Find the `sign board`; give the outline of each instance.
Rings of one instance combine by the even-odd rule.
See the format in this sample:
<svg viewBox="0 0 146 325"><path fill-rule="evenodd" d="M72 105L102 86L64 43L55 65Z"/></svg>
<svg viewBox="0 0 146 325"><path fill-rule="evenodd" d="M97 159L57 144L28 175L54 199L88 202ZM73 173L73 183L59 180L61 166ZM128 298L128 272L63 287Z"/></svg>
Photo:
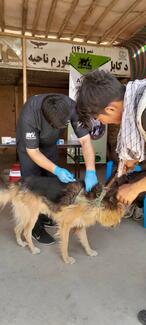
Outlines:
<svg viewBox="0 0 146 325"><path fill-rule="evenodd" d="M130 77L130 67L128 51L125 47L109 47L82 45L78 45L73 43L57 42L47 41L43 40L31 40L27 39L26 42L27 68L29 69L36 70L34 69L41 70L64 71L69 72L70 68L69 63L69 58L71 53L84 54L94 54L98 56L110 58L110 61L106 62L102 67L116 75L126 77ZM22 48L21 39L12 37L0 36L0 67L5 67L22 68Z"/></svg>
<svg viewBox="0 0 146 325"><path fill-rule="evenodd" d="M69 58L71 53L84 54L94 54L98 56L106 57L110 58L108 59L103 66L105 70L111 71L113 74L130 77L130 68L128 51L126 48L110 47L105 47L85 46L59 42L49 42L34 40L27 40L27 66L34 69L47 70L70 71L69 62Z"/></svg>

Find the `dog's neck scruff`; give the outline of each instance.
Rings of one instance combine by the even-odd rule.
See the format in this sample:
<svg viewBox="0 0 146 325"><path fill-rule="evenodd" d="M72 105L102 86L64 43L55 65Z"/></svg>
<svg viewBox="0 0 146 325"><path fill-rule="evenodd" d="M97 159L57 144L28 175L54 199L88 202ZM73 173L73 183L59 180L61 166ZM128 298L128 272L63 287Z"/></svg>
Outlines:
<svg viewBox="0 0 146 325"><path fill-rule="evenodd" d="M116 196L117 196L118 185L116 181L111 188L106 187L102 185L99 183L93 187L91 191L87 193L84 187L83 182L75 182L73 183L68 184L65 195L63 195L60 201L60 207L65 205L76 204L87 204L92 207L100 208L100 207L112 210L115 210L119 208L119 203ZM126 206L122 206L123 210Z"/></svg>
<svg viewBox="0 0 146 325"><path fill-rule="evenodd" d="M107 192L108 188L106 187L101 187L101 185L99 185L100 187L98 188L102 191L99 192L99 191L100 190L96 191L97 187L97 186L96 184L96 189L92 189L96 192L96 196L93 199L92 196L92 190L90 194L86 193L85 192L84 188L81 189L77 195L74 202L75 204L82 203L88 203L93 206L94 205L96 207L100 207L101 204L103 199L105 196Z"/></svg>

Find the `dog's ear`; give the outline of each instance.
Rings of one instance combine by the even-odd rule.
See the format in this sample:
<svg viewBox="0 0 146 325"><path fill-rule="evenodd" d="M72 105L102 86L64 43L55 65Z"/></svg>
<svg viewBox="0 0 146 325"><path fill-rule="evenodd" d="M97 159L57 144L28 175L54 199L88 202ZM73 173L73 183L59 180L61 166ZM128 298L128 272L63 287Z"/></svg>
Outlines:
<svg viewBox="0 0 146 325"><path fill-rule="evenodd" d="M102 201L103 204L105 208L112 210L113 210L117 209L117 205L118 201L116 197L117 191L117 189L113 188L109 190L104 197Z"/></svg>

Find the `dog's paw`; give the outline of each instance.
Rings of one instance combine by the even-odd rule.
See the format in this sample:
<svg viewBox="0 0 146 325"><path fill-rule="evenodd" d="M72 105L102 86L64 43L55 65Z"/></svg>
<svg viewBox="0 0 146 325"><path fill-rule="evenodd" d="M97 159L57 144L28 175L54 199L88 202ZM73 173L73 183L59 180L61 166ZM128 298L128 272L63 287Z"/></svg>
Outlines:
<svg viewBox="0 0 146 325"><path fill-rule="evenodd" d="M91 249L88 253L88 255L93 257L98 255L98 252L94 250Z"/></svg>
<svg viewBox="0 0 146 325"><path fill-rule="evenodd" d="M25 247L29 244L27 242L23 241L21 245L23 247Z"/></svg>
<svg viewBox="0 0 146 325"><path fill-rule="evenodd" d="M64 259L64 262L67 264L74 264L75 263L75 259L72 257L68 256L68 257Z"/></svg>
<svg viewBox="0 0 146 325"><path fill-rule="evenodd" d="M39 254L40 253L40 249L36 247L34 247L32 251L32 254L36 255L34 254Z"/></svg>
<svg viewBox="0 0 146 325"><path fill-rule="evenodd" d="M18 240L17 241L18 245L22 247L26 247L28 245L26 241Z"/></svg>

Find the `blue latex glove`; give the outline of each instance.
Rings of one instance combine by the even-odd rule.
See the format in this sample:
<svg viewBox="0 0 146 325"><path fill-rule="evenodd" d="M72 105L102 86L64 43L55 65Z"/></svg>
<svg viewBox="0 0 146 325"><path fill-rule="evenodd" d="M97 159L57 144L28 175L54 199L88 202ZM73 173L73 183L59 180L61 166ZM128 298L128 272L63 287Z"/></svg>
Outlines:
<svg viewBox="0 0 146 325"><path fill-rule="evenodd" d="M61 168L58 166L56 166L54 172L54 174L58 177L61 182L66 183L72 182L76 181L73 174L68 171L67 169Z"/></svg>
<svg viewBox="0 0 146 325"><path fill-rule="evenodd" d="M96 175L96 172L93 170L87 170L85 176L85 181L84 179L85 183L85 188L87 192L91 191L92 187L98 183L98 179Z"/></svg>

